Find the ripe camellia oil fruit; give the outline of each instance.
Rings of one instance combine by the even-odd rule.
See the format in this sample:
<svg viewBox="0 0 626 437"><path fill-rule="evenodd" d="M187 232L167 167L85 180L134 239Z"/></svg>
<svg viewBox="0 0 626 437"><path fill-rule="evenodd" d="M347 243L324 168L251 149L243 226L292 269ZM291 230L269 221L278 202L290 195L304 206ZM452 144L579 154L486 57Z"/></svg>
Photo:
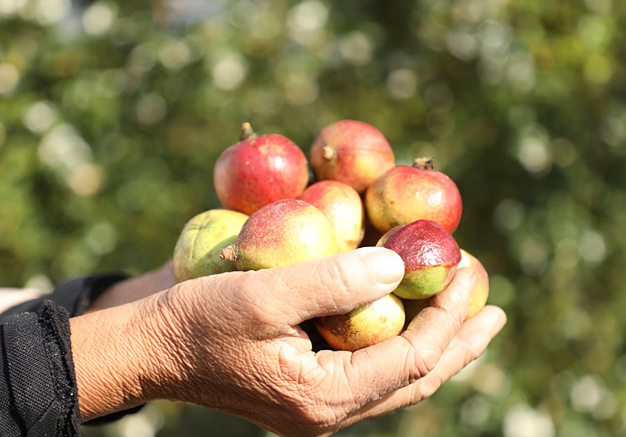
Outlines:
<svg viewBox="0 0 626 437"><path fill-rule="evenodd" d="M173 257L173 266L176 279L180 282L194 278L236 270L235 266L230 262L221 259L221 253L224 248L234 243L248 216L235 211L217 209L204 212L193 217L184 227L175 246Z"/></svg>
<svg viewBox="0 0 626 437"><path fill-rule="evenodd" d="M476 279L474 287L472 291L468 308L466 319L472 318L482 310L486 304L489 294L489 279L488 274L481 262L467 251L461 249L462 258L458 266L458 268L470 267L476 274Z"/></svg>
<svg viewBox="0 0 626 437"><path fill-rule="evenodd" d="M404 328L405 316L402 301L394 295L389 295L370 303L356 308L346 314L330 316L315 319L315 324L319 332L333 349L353 351L367 347L397 336Z"/></svg>
<svg viewBox="0 0 626 437"><path fill-rule="evenodd" d="M461 252L454 238L442 227L434 222L427 220L421 220L395 228L384 234L377 246L393 250L399 254L405 263L405 276L394 293L404 299L426 299L443 290L452 280L461 259Z"/></svg>
<svg viewBox="0 0 626 437"><path fill-rule="evenodd" d="M338 252L338 247L333 226L323 213L309 203L294 199L288 199L275 202L262 208L250 216L233 244L225 248L222 252L223 259L235 262L237 269L243 271L264 269L290 265L327 256Z"/></svg>
<svg viewBox="0 0 626 437"><path fill-rule="evenodd" d="M270 135L257 136L248 123L244 123L239 142L225 150L217 160L214 170L214 185L218 198L225 208L239 211L249 215L269 204L282 199L293 199L302 193L308 182L308 170L305 156L298 146L283 136L274 134Z"/></svg>
<svg viewBox="0 0 626 437"><path fill-rule="evenodd" d="M364 208L359 194L349 185L335 181L328 180L315 183L306 189L298 198L309 203L319 209L329 220L335 229L340 252L356 249L362 241L364 234Z"/></svg>
<svg viewBox="0 0 626 437"><path fill-rule="evenodd" d="M395 165L395 158L390 145L382 133L374 127L361 121L343 120L332 124L323 128L311 146L311 163L318 180L334 180L348 184L360 193L364 192L373 182Z"/></svg>
<svg viewBox="0 0 626 437"><path fill-rule="evenodd" d="M457 266L457 270L468 267L472 269L476 275L476 281L471 293L465 320L469 319L475 316L485 307L489 293L489 281L488 274L480 261L466 251L461 249L462 258ZM420 311L429 306L430 299L424 299L422 300L403 300L407 322L408 324Z"/></svg>
<svg viewBox="0 0 626 437"><path fill-rule="evenodd" d="M389 171L382 176L368 188L365 200L368 217L375 228L384 233L399 225L403 225L422 219L434 221L440 225L450 233L455 231L461 219L462 211L462 203L460 193L455 183L446 175L433 169L433 158L416 159L414 166L398 166Z"/></svg>

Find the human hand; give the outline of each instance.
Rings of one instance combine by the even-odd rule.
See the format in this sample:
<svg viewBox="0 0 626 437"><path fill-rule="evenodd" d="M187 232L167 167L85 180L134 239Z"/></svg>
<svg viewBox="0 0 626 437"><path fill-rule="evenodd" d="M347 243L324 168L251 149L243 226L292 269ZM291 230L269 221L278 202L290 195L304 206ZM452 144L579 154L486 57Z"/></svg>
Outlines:
<svg viewBox="0 0 626 437"><path fill-rule="evenodd" d="M359 305L378 299L394 290L403 275L403 262L394 252L378 248L366 248L307 263L276 269L242 273L236 272L184 282L157 296L146 306L151 329L145 331L145 341L153 346L144 373L151 376L141 389L145 398L164 398L192 402L238 415L278 434L288 436L326 436L361 419L382 414L419 401L431 395L440 385L481 354L505 323L505 314L496 307L487 307L478 316L462 324L475 277L469 269L461 269L449 287L431 300L431 306L419 314L402 335L377 345L351 353L325 350L314 353L309 336L297 325L311 318L347 312Z"/></svg>

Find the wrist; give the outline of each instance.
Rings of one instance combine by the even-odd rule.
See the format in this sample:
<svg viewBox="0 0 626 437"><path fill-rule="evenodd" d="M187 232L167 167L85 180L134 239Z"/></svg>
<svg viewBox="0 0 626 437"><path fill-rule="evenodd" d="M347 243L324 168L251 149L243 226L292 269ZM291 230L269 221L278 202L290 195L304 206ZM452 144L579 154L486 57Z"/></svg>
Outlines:
<svg viewBox="0 0 626 437"><path fill-rule="evenodd" d="M158 330L162 328L156 299L150 298L129 304L88 314L70 320L73 355L81 416L84 421L115 412L125 410L159 398L168 386L169 364L161 361L163 342Z"/></svg>

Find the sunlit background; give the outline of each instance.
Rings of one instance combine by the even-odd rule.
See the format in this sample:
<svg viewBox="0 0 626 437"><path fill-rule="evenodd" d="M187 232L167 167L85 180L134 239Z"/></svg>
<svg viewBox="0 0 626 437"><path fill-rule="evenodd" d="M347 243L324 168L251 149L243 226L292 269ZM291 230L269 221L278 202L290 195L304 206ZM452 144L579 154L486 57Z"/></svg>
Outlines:
<svg viewBox="0 0 626 437"><path fill-rule="evenodd" d="M456 181L464 198L465 212L456 237L461 246L481 259L491 274L491 302L505 308L510 322L485 356L424 403L380 419L363 422L339 434L345 437L499 436L512 437L611 437L626 434L626 2L619 0L459 0L223 1L199 0L141 1L0 0L0 285L49 288L64 278L106 271L147 272L166 261L185 222L195 214L218 205L212 185L212 166L219 153L237 140L240 123L249 120L259 133L283 133L306 150L321 127L339 119L359 119L377 126L391 141L399 164L418 156L435 156L437 166ZM88 429L88 436L136 437L169 436L263 437L271 435L239 419L183 404L155 403L141 413L107 427Z"/></svg>

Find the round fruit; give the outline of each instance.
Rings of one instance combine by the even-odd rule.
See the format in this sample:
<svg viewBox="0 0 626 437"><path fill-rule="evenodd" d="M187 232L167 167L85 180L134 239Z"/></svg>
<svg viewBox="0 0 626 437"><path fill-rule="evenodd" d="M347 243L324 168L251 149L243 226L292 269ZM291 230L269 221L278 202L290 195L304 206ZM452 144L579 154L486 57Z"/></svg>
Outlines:
<svg viewBox="0 0 626 437"><path fill-rule="evenodd" d="M489 282L488 275L482 264L474 257L461 248L462 259L457 266L457 270L468 267L472 269L476 275L476 281L471 293L465 320L468 320L478 314L485 307L489 292ZM403 302L405 309L407 324L423 310L430 305L430 299L423 299L419 300L404 300Z"/></svg>
<svg viewBox="0 0 626 437"><path fill-rule="evenodd" d="M334 180L348 184L360 193L364 192L375 180L395 165L395 160L393 152L387 140L379 130L364 122L349 120L343 120L330 125L323 128L313 143L311 149L311 163L318 180Z"/></svg>
<svg viewBox="0 0 626 437"><path fill-rule="evenodd" d="M473 256L464 250L461 249L462 258L457 268L469 267L476 273L476 279L474 287L472 291L468 308L466 319L472 318L482 310L486 304L489 293L489 279L488 274L481 262Z"/></svg>
<svg viewBox="0 0 626 437"><path fill-rule="evenodd" d="M274 134L270 135L257 136L252 130L249 123L244 123L239 142L225 150L216 161L214 172L214 184L217 195L224 208L240 211L249 215L266 205L282 199L293 199L302 193L308 182L308 172L306 159L302 151L292 142L283 136Z"/></svg>
<svg viewBox="0 0 626 437"><path fill-rule="evenodd" d="M389 171L373 183L367 190L365 201L368 216L372 223L380 232L384 233L396 226L406 224L423 219L434 221L451 233L455 231L461 219L462 211L462 203L460 193L455 183L446 175L433 169L433 158L423 158L416 161L413 167L405 166L398 166Z"/></svg>
<svg viewBox="0 0 626 437"><path fill-rule="evenodd" d="M315 319L315 324L319 332L333 349L353 351L373 345L394 337L400 334L404 326L405 316L402 301L394 295L388 295L373 302L356 308L344 315L336 315Z"/></svg>
<svg viewBox="0 0 626 437"><path fill-rule="evenodd" d="M337 253L338 249L335 233L332 225L322 212L308 203L300 200L289 199L275 202L262 208L250 216L244 225L236 241L222 251L222 257L227 260L234 261L238 269L242 271L263 269L284 266L315 259Z"/></svg>
<svg viewBox="0 0 626 437"><path fill-rule="evenodd" d="M364 236L364 208L360 196L352 187L340 182L327 180L315 183L306 189L298 198L309 203L319 209L329 219L335 230L340 252L352 250L358 247Z"/></svg>
<svg viewBox="0 0 626 437"><path fill-rule="evenodd" d="M173 266L176 279L180 282L194 278L236 270L236 266L231 262L221 259L220 255L223 249L235 241L248 216L238 212L219 209L204 212L193 217L184 227L175 246L173 257Z"/></svg>
<svg viewBox="0 0 626 437"><path fill-rule="evenodd" d="M405 263L405 276L394 293L405 299L425 299L443 290L453 279L457 266L461 259L461 252L455 240L447 231L437 224L428 220L420 220L412 223L394 228L385 234L378 243L377 246L393 250L399 254Z"/></svg>

